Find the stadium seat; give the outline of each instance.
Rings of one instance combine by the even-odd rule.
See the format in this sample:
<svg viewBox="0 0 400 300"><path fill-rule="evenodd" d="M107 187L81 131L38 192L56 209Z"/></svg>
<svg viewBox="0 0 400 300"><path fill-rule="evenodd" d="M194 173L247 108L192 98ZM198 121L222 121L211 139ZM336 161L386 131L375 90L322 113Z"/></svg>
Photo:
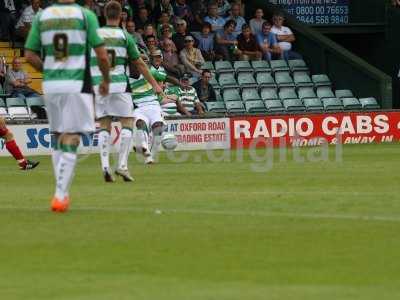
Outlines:
<svg viewBox="0 0 400 300"><path fill-rule="evenodd" d="M234 73L224 73L220 75L219 78L218 82L222 89L231 88L239 88L239 86L233 74Z"/></svg>
<svg viewBox="0 0 400 300"><path fill-rule="evenodd" d="M271 87L276 88L277 86L274 79L271 74L272 73L264 72L260 72L256 74L256 81L258 85L260 88L267 87Z"/></svg>
<svg viewBox="0 0 400 300"><path fill-rule="evenodd" d="M244 88L242 91L242 100L245 102L251 100L261 100L261 98L256 89L252 88Z"/></svg>
<svg viewBox="0 0 400 300"><path fill-rule="evenodd" d="M228 73L233 73L234 70L231 63L228 61L216 61L215 64L215 70L217 74Z"/></svg>
<svg viewBox="0 0 400 300"><path fill-rule="evenodd" d="M294 88L281 88L279 92L279 97L281 100L292 99L298 99L298 94L297 96L296 92Z"/></svg>
<svg viewBox="0 0 400 300"><path fill-rule="evenodd" d="M212 76L209 82L211 86L212 85L215 89L216 86L219 86L219 84L216 78L216 74L214 73L212 73Z"/></svg>
<svg viewBox="0 0 400 300"><path fill-rule="evenodd" d="M302 71L303 72L309 72L309 70L304 60L302 59L297 59L293 60L289 60L288 63L290 70L293 74L296 72Z"/></svg>
<svg viewBox="0 0 400 300"><path fill-rule="evenodd" d="M223 101L223 99L221 95L221 90L219 89L214 89L216 97L216 101Z"/></svg>
<svg viewBox="0 0 400 300"><path fill-rule="evenodd" d="M10 94L6 93L1 84L0 85L0 98L3 98L4 99L11 96Z"/></svg>
<svg viewBox="0 0 400 300"><path fill-rule="evenodd" d="M44 109L44 103L42 97L29 97L25 99L27 104L28 110L29 113L31 118L33 118L37 117L37 114L35 113L35 109Z"/></svg>
<svg viewBox="0 0 400 300"><path fill-rule="evenodd" d="M261 91L261 99L264 100L279 100L279 98L277 94L277 92L275 88L262 88Z"/></svg>
<svg viewBox="0 0 400 300"><path fill-rule="evenodd" d="M320 99L315 97L316 98L304 98L303 101L305 107L307 111L323 111L324 109L323 105Z"/></svg>
<svg viewBox="0 0 400 300"><path fill-rule="evenodd" d="M8 113L12 119L30 119L30 115L29 113L26 105L24 99L18 98L7 98L6 101L7 106L8 110Z"/></svg>
<svg viewBox="0 0 400 300"><path fill-rule="evenodd" d="M377 101L374 97L369 97L367 98L360 98L359 100L361 104L363 109L366 110L371 110L380 109L380 107Z"/></svg>
<svg viewBox="0 0 400 300"><path fill-rule="evenodd" d="M285 109L282 104L280 100L268 100L264 101L264 102L268 112L284 112L285 110Z"/></svg>
<svg viewBox="0 0 400 300"><path fill-rule="evenodd" d="M335 98L335 96L330 87L326 86L322 86L317 88L317 97L322 100L322 99L327 98Z"/></svg>
<svg viewBox="0 0 400 300"><path fill-rule="evenodd" d="M212 61L205 61L205 62L201 67L202 70L207 69L211 71L215 70L214 67L214 65Z"/></svg>
<svg viewBox="0 0 400 300"><path fill-rule="evenodd" d="M318 74L316 75L312 75L312 80L314 84L315 87L326 86L332 87L332 84L329 78L326 74Z"/></svg>
<svg viewBox="0 0 400 300"><path fill-rule="evenodd" d="M271 72L271 67L268 61L262 60L258 61L252 61L251 63L255 73L264 72Z"/></svg>
<svg viewBox="0 0 400 300"><path fill-rule="evenodd" d="M0 98L0 117L7 118L9 118L9 114L8 114L6 106L4 100Z"/></svg>
<svg viewBox="0 0 400 300"><path fill-rule="evenodd" d="M294 87L295 85L291 76L289 72L278 72L276 73L275 74L275 81L279 88L286 87Z"/></svg>
<svg viewBox="0 0 400 300"><path fill-rule="evenodd" d="M32 79L32 81L29 85L29 87L30 87L34 90L41 94L42 94L42 79L35 78L37 79Z"/></svg>
<svg viewBox="0 0 400 300"><path fill-rule="evenodd" d="M207 111L211 112L220 113L224 113L226 112L226 108L224 102L219 101L213 102L205 102L205 104Z"/></svg>
<svg viewBox="0 0 400 300"><path fill-rule="evenodd" d="M361 104L358 100L357 98L353 97L343 97L345 98L341 98L342 103L345 110L360 110L362 109L362 105Z"/></svg>
<svg viewBox="0 0 400 300"><path fill-rule="evenodd" d="M336 98L340 98L339 99L346 97L354 97L354 96L351 90L345 89L341 89L343 90L336 90L335 93Z"/></svg>
<svg viewBox="0 0 400 300"><path fill-rule="evenodd" d="M274 73L282 71L285 72L289 72L290 70L290 69L286 61L286 60L281 59L283 60L271 60L270 64L271 66L272 72Z"/></svg>
<svg viewBox="0 0 400 300"><path fill-rule="evenodd" d="M333 97L331 98L326 98L322 99L323 106L325 111L330 111L343 110L343 106L341 102L338 98Z"/></svg>
<svg viewBox="0 0 400 300"><path fill-rule="evenodd" d="M233 88L231 89L227 89L223 91L223 98L224 102L231 101L240 101L242 100L240 95L238 89L233 89Z"/></svg>
<svg viewBox="0 0 400 300"><path fill-rule="evenodd" d="M293 76L294 82L296 87L313 87L314 85L309 75L305 72L297 72L293 74Z"/></svg>
<svg viewBox="0 0 400 300"><path fill-rule="evenodd" d="M244 103L246 111L249 113L263 113L267 112L267 110L262 100L252 100Z"/></svg>
<svg viewBox="0 0 400 300"><path fill-rule="evenodd" d="M287 99L282 101L283 103L284 108L285 106L286 111L291 112L303 112L306 110L305 107L300 99Z"/></svg>
<svg viewBox="0 0 400 300"><path fill-rule="evenodd" d="M253 74L253 69L249 61L234 61L234 62L233 66L236 73L236 74L243 73L249 73Z"/></svg>
<svg viewBox="0 0 400 300"><path fill-rule="evenodd" d="M256 89L258 88L258 85L252 74L253 73L239 73L238 76L238 83L240 87L241 88L250 87Z"/></svg>
<svg viewBox="0 0 400 300"><path fill-rule="evenodd" d="M225 103L228 113L245 113L246 111L245 109L242 101L230 101Z"/></svg>
<svg viewBox="0 0 400 300"><path fill-rule="evenodd" d="M315 98L317 97L315 93L313 88L311 87L300 87L298 90L298 95L301 100L303 100L309 98Z"/></svg>

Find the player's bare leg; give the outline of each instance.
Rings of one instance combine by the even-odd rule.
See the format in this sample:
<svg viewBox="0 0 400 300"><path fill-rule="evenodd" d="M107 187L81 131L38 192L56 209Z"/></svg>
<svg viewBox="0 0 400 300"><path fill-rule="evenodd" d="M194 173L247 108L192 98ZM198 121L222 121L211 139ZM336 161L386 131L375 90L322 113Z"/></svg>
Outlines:
<svg viewBox="0 0 400 300"><path fill-rule="evenodd" d="M76 164L77 160L77 151L80 141L80 135L78 134L64 133L58 136L57 145L58 143L61 153L59 157L55 174L56 174L56 189L55 194L52 200L51 207L53 211L58 212L64 212L68 209L69 203L69 190L74 174Z"/></svg>
<svg viewBox="0 0 400 300"><path fill-rule="evenodd" d="M104 179L107 182L114 182L115 180L112 175L112 171L111 171L109 158L110 154L111 138L111 117L104 117L99 120L100 126L100 130L98 134L100 153L101 163Z"/></svg>
<svg viewBox="0 0 400 300"><path fill-rule="evenodd" d="M134 181L133 177L130 174L128 168L128 161L129 153L131 148L132 138L133 118L129 118L121 117L120 120L121 126L120 141L121 139L118 161L118 167L115 173L123 178L124 181L129 182Z"/></svg>
<svg viewBox="0 0 400 300"><path fill-rule="evenodd" d="M157 157L161 142L161 138L164 128L164 124L161 122L157 122L152 125L152 139L150 147L151 156L146 157L145 162L147 164L153 164L157 158Z"/></svg>
<svg viewBox="0 0 400 300"><path fill-rule="evenodd" d="M23 170L30 170L35 168L39 163L39 162L32 161L25 158L21 152L17 144L11 131L6 127L6 123L4 118L0 117L0 138L4 139L6 148L8 151L15 159L18 163L20 169Z"/></svg>

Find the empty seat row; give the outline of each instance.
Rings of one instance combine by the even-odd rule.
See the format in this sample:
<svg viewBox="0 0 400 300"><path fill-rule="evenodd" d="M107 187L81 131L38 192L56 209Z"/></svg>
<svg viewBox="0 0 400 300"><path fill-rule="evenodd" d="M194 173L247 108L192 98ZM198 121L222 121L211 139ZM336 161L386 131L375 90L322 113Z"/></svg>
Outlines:
<svg viewBox="0 0 400 300"><path fill-rule="evenodd" d="M214 88L220 88L224 89L229 88L243 88L248 87L257 88L270 87L274 88L295 87L297 88L302 87L309 87L316 88L325 86L326 87L332 87L332 82L326 74L316 74L311 76L306 72L296 72L293 76L288 72L284 71L282 72L278 72L274 74L267 72L259 72L254 75L251 73L239 73L236 77L234 73L223 73L219 75L217 80L216 76L213 76L210 83Z"/></svg>
<svg viewBox="0 0 400 300"><path fill-rule="evenodd" d="M233 64L229 61L217 61L214 63L211 61L206 61L202 68L203 69L208 69L214 71L218 74L225 73L230 73L234 72L238 73L245 72L272 72L285 71L295 73L293 72L301 71L308 72L309 70L304 60L300 59L285 61L287 60L273 60L269 62L264 60L258 61L234 61Z"/></svg>
<svg viewBox="0 0 400 300"><path fill-rule="evenodd" d="M37 114L33 111L33 107L37 107L44 108L43 98L39 97L31 97L26 99L18 98L14 98L0 99L0 116L11 119L32 119L37 118Z"/></svg>
<svg viewBox="0 0 400 300"><path fill-rule="evenodd" d="M255 113L278 112L303 112L307 111L311 112L326 111L357 110L363 109L368 110L378 109L379 107L375 98L369 97L371 98L363 98L359 99L353 98L342 98L341 100L337 98L328 98L321 100L317 98L309 98L302 100L298 99L274 100L252 100L244 102L239 100L223 102L206 102L205 104L207 111L218 113Z"/></svg>

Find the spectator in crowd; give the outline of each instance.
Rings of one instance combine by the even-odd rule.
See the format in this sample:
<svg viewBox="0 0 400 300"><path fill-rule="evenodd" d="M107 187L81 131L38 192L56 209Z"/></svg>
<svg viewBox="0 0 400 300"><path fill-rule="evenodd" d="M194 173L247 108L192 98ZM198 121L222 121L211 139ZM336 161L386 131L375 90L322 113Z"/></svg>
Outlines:
<svg viewBox="0 0 400 300"><path fill-rule="evenodd" d="M258 44L255 35L252 34L251 30L249 25L245 24L244 24L242 28L242 33L238 36L238 40L239 58L241 60L261 60L262 58L262 52L259 45Z"/></svg>
<svg viewBox="0 0 400 300"><path fill-rule="evenodd" d="M153 35L148 35L150 36L146 36L145 39L146 47L148 51L147 54L149 55L150 53L155 51L158 50L156 37Z"/></svg>
<svg viewBox="0 0 400 300"><path fill-rule="evenodd" d="M240 15L241 9L240 4L236 3L233 3L231 7L230 16L226 18L226 21L230 20L234 20L236 22L236 26L234 32L234 33L236 36L236 37L241 33L242 27L245 23L246 25L246 20Z"/></svg>
<svg viewBox="0 0 400 300"><path fill-rule="evenodd" d="M218 8L217 4L213 3L210 3L208 7L208 12L207 16L204 17L204 22L206 22L210 23L212 27L212 31L215 32L222 29L225 23L225 19L219 16L218 13Z"/></svg>
<svg viewBox="0 0 400 300"><path fill-rule="evenodd" d="M201 74L201 67L204 63L205 61L202 55L200 50L194 47L194 40L193 36L189 35L188 34L185 38L185 48L181 50L180 55L180 59L183 65L184 65L187 72L192 74L192 76L194 79L198 78Z"/></svg>
<svg viewBox="0 0 400 300"><path fill-rule="evenodd" d="M263 18L264 16L264 14L263 9L259 8L255 10L255 17L250 20L249 24L251 28L252 33L256 36L262 32L262 26L265 21L267 21Z"/></svg>
<svg viewBox="0 0 400 300"><path fill-rule="evenodd" d="M120 24L119 27L125 30L127 29L128 15L127 11L122 11L121 14Z"/></svg>
<svg viewBox="0 0 400 300"><path fill-rule="evenodd" d="M24 40L27 36L31 27L31 25L35 15L42 10L40 7L40 0L32 0L30 5L25 8L22 13L16 25L16 35Z"/></svg>
<svg viewBox="0 0 400 300"><path fill-rule="evenodd" d="M14 57L12 63L12 67L7 70L5 83L6 85L6 92L12 95L10 97L17 97L21 98L30 97L35 97L40 95L27 85L32 81L28 75L22 68L22 62L18 57Z"/></svg>
<svg viewBox="0 0 400 300"><path fill-rule="evenodd" d="M0 17L1 23L0 21L1 37L5 40L10 40L14 41L15 37L14 33L15 25L18 19L19 12L21 8L22 1L12 0L6 0L8 1L2 0L4 1L0 1Z"/></svg>
<svg viewBox="0 0 400 300"><path fill-rule="evenodd" d="M149 23L145 25L143 33L143 37L146 38L148 36L152 36L156 37L156 43L158 46L158 42L156 30L154 29L153 25Z"/></svg>
<svg viewBox="0 0 400 300"><path fill-rule="evenodd" d="M281 49L283 53L283 58L287 60L292 59L298 59L302 58L300 54L292 50L292 44L295 40L295 36L289 27L283 26L284 18L283 14L279 13L273 14L273 25L271 29L272 33L276 34L278 44Z"/></svg>
<svg viewBox="0 0 400 300"><path fill-rule="evenodd" d="M101 9L97 2L94 0L85 0L84 3L83 7L84 7L92 11L99 17L100 17L102 13L101 14Z"/></svg>
<svg viewBox="0 0 400 300"><path fill-rule="evenodd" d="M149 17L149 13L147 9L148 8L142 7L138 9L138 12L136 18L135 17L136 31L137 31L142 34L144 30L145 25L150 23L150 24L152 23L152 19Z"/></svg>
<svg viewBox="0 0 400 300"><path fill-rule="evenodd" d="M177 0L175 1L174 10L174 15L179 18L182 19L184 19L187 23L191 24L189 23L193 22L193 15L190 6L186 4L186 0Z"/></svg>
<svg viewBox="0 0 400 300"><path fill-rule="evenodd" d="M131 6L128 2L127 0L116 0L121 4L122 10L126 12L128 17L127 19L129 20L133 20L134 14L133 16L133 11Z"/></svg>
<svg viewBox="0 0 400 300"><path fill-rule="evenodd" d="M170 33L173 34L174 32L174 28L172 24L171 23L168 13L164 12L162 12L160 17L158 18L157 31L158 37L161 37L162 35L162 29L166 27L170 29Z"/></svg>
<svg viewBox="0 0 400 300"><path fill-rule="evenodd" d="M127 24L126 29L128 33L130 33L136 42L139 48L144 50L147 49L147 48L142 37L142 35L135 31L135 25L134 21L128 21Z"/></svg>
<svg viewBox="0 0 400 300"><path fill-rule="evenodd" d="M262 28L262 32L257 35L257 41L262 51L263 55L263 59L269 60L274 59L278 59L282 58L282 50L279 46L275 34L271 32L272 24L267 21L266 20L263 24Z"/></svg>
<svg viewBox="0 0 400 300"><path fill-rule="evenodd" d="M216 39L217 43L216 52L221 55L224 60L234 60L236 55L238 54L237 44L238 44L234 31L236 27L236 22L233 20L228 20L224 26L224 29L217 32Z"/></svg>
<svg viewBox="0 0 400 300"><path fill-rule="evenodd" d="M202 25L202 28L201 33L193 33L196 39L198 44L198 48L199 48L205 60L209 61L213 61L215 59L214 44L215 35L211 32L212 28L210 23L206 22Z"/></svg>
<svg viewBox="0 0 400 300"><path fill-rule="evenodd" d="M162 41L167 38L170 39L172 39L173 34L171 29L170 26L171 25L163 25L163 27L161 29L161 34L159 39ZM176 50L176 47L174 43L174 47Z"/></svg>
<svg viewBox="0 0 400 300"><path fill-rule="evenodd" d="M204 110L201 104L197 94L195 88L190 85L190 74L185 73L182 77L181 80L181 87L179 88L178 95L178 100L184 107L189 113L188 115L197 114L202 115L204 114Z"/></svg>
<svg viewBox="0 0 400 300"><path fill-rule="evenodd" d="M197 32L201 31L202 26L203 22L203 17L207 15L207 10L206 1L192 1L188 4L190 5L194 20L191 24L191 30L192 32L197 31Z"/></svg>
<svg viewBox="0 0 400 300"><path fill-rule="evenodd" d="M391 1L393 6L396 7L400 7L400 0L393 0Z"/></svg>
<svg viewBox="0 0 400 300"><path fill-rule="evenodd" d="M206 69L202 71L201 79L193 84L193 86L195 89L197 93L199 100L203 103L205 102L216 101L216 95L214 89L210 83L208 82L211 80L212 76L211 71L207 69Z"/></svg>
<svg viewBox="0 0 400 300"><path fill-rule="evenodd" d="M217 12L219 16L224 18L225 17L227 16L229 11L230 11L231 7L230 3L226 0L217 0Z"/></svg>
<svg viewBox="0 0 400 300"><path fill-rule="evenodd" d="M174 43L176 47L178 52L180 52L185 46L185 38L187 35L191 35L187 30L187 25L186 21L182 19L178 19L176 22L176 32L172 37Z"/></svg>
<svg viewBox="0 0 400 300"><path fill-rule="evenodd" d="M0 87L1 93L3 93L4 87L5 78L7 71L7 65L6 60L4 56L3 55L0 59Z"/></svg>
<svg viewBox="0 0 400 300"><path fill-rule="evenodd" d="M173 7L170 0L162 0L157 4L155 6L153 12L155 19L159 19L160 18L162 13L166 13L170 19L174 18L174 12Z"/></svg>
<svg viewBox="0 0 400 300"><path fill-rule="evenodd" d="M177 53L172 40L166 37L163 41L162 45L163 65L163 66L169 75L170 74L175 77L179 78L183 75L185 67L180 63L179 57Z"/></svg>

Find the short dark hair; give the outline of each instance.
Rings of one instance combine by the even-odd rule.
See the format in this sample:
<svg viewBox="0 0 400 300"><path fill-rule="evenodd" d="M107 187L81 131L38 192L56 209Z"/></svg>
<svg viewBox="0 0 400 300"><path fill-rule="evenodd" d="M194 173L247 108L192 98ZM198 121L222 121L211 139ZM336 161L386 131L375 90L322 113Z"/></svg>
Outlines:
<svg viewBox="0 0 400 300"><path fill-rule="evenodd" d="M262 25L262 27L267 26L273 27L272 26L272 24L268 21L264 21Z"/></svg>
<svg viewBox="0 0 400 300"><path fill-rule="evenodd" d="M250 29L250 26L249 25L245 23L246 24L243 24L241 29L242 31L246 29Z"/></svg>
<svg viewBox="0 0 400 300"><path fill-rule="evenodd" d="M146 37L145 35L145 39L146 43L150 38L152 38L156 40L156 37L153 35L147 35Z"/></svg>
<svg viewBox="0 0 400 300"><path fill-rule="evenodd" d="M229 20L225 23L224 28L225 29L229 27L232 25L234 25L235 28L237 23L235 22L237 21L231 20Z"/></svg>
<svg viewBox="0 0 400 300"><path fill-rule="evenodd" d="M122 10L121 4L118 2L113 0L107 3L104 9L104 14L106 18L107 19L114 20L118 20L120 17Z"/></svg>
<svg viewBox="0 0 400 300"><path fill-rule="evenodd" d="M210 73L211 75L211 71L208 69L203 69L202 72L202 76L206 74L206 73Z"/></svg>
<svg viewBox="0 0 400 300"><path fill-rule="evenodd" d="M209 28L210 31L212 31L212 27L211 23L207 22L204 22L202 26L202 28L206 28L205 27Z"/></svg>

